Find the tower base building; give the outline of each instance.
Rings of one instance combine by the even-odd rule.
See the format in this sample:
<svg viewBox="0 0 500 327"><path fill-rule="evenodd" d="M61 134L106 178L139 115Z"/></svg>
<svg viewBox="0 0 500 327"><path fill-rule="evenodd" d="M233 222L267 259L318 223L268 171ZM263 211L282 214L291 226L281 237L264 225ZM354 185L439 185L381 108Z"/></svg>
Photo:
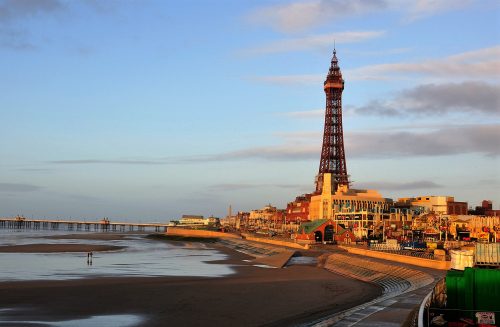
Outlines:
<svg viewBox="0 0 500 327"><path fill-rule="evenodd" d="M359 218L354 213L363 213L367 215L366 219L371 218L377 214L389 211L393 203L392 199L384 198L377 190L363 190L348 188L348 185L339 185L336 191L332 190L331 174L323 174L324 182L321 194L313 195L309 206L309 220L326 219L336 219L340 215L353 215L352 219Z"/></svg>

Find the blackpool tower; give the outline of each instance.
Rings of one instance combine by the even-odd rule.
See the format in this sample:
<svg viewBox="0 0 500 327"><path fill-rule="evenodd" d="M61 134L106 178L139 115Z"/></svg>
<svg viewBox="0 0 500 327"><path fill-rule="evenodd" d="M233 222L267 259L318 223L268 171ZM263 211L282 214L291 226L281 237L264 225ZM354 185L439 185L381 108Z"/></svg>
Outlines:
<svg viewBox="0 0 500 327"><path fill-rule="evenodd" d="M335 49L334 49L330 67L324 85L324 89L326 96L326 104L324 128L323 141L318 175L316 177L316 195L322 192L324 182L333 184L329 188L334 193L339 186L349 187L349 183L346 165L343 136L342 117L342 94L344 87L344 81L339 67ZM330 174L331 178L324 178L324 174Z"/></svg>

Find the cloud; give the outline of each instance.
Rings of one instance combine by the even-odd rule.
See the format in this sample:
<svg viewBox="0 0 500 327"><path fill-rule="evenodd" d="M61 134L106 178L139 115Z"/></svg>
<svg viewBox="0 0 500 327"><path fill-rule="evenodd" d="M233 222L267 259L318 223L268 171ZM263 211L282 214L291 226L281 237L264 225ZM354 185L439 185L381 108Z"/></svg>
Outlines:
<svg viewBox="0 0 500 327"><path fill-rule="evenodd" d="M31 42L27 40L28 34L25 32L8 28L4 28L0 25L0 47L15 50L22 51L26 51L35 50L37 47Z"/></svg>
<svg viewBox="0 0 500 327"><path fill-rule="evenodd" d="M67 15L78 11L83 6L97 13L108 13L115 9L118 5L112 2L107 2L95 0L82 0L76 1L54 0L0 0L0 48L15 50L20 51L35 50L39 47L32 40L32 33L36 34L37 31L31 31L23 24L29 20L50 18L61 13ZM75 52L85 55L89 55L89 48L79 47Z"/></svg>
<svg viewBox="0 0 500 327"><path fill-rule="evenodd" d="M12 21L21 18L33 16L48 13L52 13L60 10L64 8L64 6L62 2L58 0L5 0L0 3L0 22Z"/></svg>
<svg viewBox="0 0 500 327"><path fill-rule="evenodd" d="M301 119L306 119L313 118L324 117L325 110L323 109L318 109L316 110L302 111L290 112L280 113L280 115L285 116L290 118Z"/></svg>
<svg viewBox="0 0 500 327"><path fill-rule="evenodd" d="M324 119L325 109L316 109L314 110L301 111L289 112L285 112L277 113L277 115L293 119L319 119L323 120ZM355 112L358 108L351 105L343 105L343 115L345 116L350 115Z"/></svg>
<svg viewBox="0 0 500 327"><path fill-rule="evenodd" d="M291 75L286 75L264 76L257 76L249 77L248 79L253 81L267 83L265 84L270 84L285 85L287 86L292 85L310 85L312 84L317 85L321 85L325 79L326 73L322 74L313 74Z"/></svg>
<svg viewBox="0 0 500 327"><path fill-rule="evenodd" d="M34 185L29 184L17 183L0 183L0 192L28 192L37 191L41 189L42 189L42 187Z"/></svg>
<svg viewBox="0 0 500 327"><path fill-rule="evenodd" d="M492 157L500 156L500 146L497 141L500 137L500 124L483 125L477 124L470 125L452 126L422 131L416 130L410 132L385 130L372 132L351 132L345 134L346 157L351 158L368 158L372 159L385 158L455 155L474 153ZM206 160L214 161L247 160L253 159L258 160L281 161L310 160L319 160L321 145L321 132L300 133L287 133L281 134L285 140L284 144L274 146L250 148L211 156L207 156Z"/></svg>
<svg viewBox="0 0 500 327"><path fill-rule="evenodd" d="M477 124L470 125L450 126L422 131L416 130L411 132L386 130L371 132L351 132L345 134L346 157L351 158L368 158L372 159L385 158L455 155L474 153L492 157L500 156L500 146L497 141L500 137L500 124L483 125ZM208 161L256 160L281 161L310 160L319 160L321 145L321 132L299 132L297 133L284 133L280 134L286 141L280 145L268 146L251 148L219 154L205 156L203 160Z"/></svg>
<svg viewBox="0 0 500 327"><path fill-rule="evenodd" d="M409 47L406 47L402 48L391 48L385 49L371 50L354 50L346 49L341 52L346 55L367 56L373 57L374 56L384 56L398 54L406 53L411 51L415 49L410 47Z"/></svg>
<svg viewBox="0 0 500 327"><path fill-rule="evenodd" d="M38 47L34 43L29 40L30 36L29 32L19 27L18 21L47 14L52 14L65 9L64 4L58 0L5 0L0 2L0 47L3 48L19 51L29 51L34 50Z"/></svg>
<svg viewBox="0 0 500 327"><path fill-rule="evenodd" d="M344 73L349 79L360 80L372 80L394 78L400 78L399 74L406 77L409 75L426 76L442 78L463 78L467 79L484 78L498 79L500 75L500 46L495 46L466 52L437 59L431 59L418 62L381 64L362 67L350 70Z"/></svg>
<svg viewBox="0 0 500 327"><path fill-rule="evenodd" d="M247 20L252 23L260 25L266 25L283 32L298 32L306 30L313 27L319 26L325 23L352 16L364 14L368 12L382 10L387 7L387 2L380 0L352 0L348 1L334 0L318 0L314 1L296 1L287 4L264 7L258 9L248 15Z"/></svg>
<svg viewBox="0 0 500 327"><path fill-rule="evenodd" d="M277 161L299 160L310 159L314 156L317 156L320 150L319 146L312 147L308 144L285 144L283 145L258 147L245 149L243 150L229 152L207 157L211 161L226 161L231 160L254 159Z"/></svg>
<svg viewBox="0 0 500 327"><path fill-rule="evenodd" d="M225 191L229 192L243 190L251 189L272 188L298 189L304 188L304 185L294 184L260 184L238 183L229 183L225 184L218 184L210 186L210 189L214 191Z"/></svg>
<svg viewBox="0 0 500 327"><path fill-rule="evenodd" d="M490 157L497 157L500 153L500 146L497 141L500 137L500 124L471 124L465 125L444 126L440 128L433 128L429 126L409 131L394 131L390 129L382 129L378 131L348 132L344 135L346 156L348 159L367 158L371 159L384 158L457 155L474 153ZM225 162L243 160L281 161L319 160L322 136L320 132L296 132L294 133L277 133L285 141L281 144L277 145L256 147L214 154L179 157L171 157L142 160L110 160L94 159L72 160L60 160L48 162L54 164L69 164L73 165L98 164L127 165L163 165L196 164L211 162Z"/></svg>
<svg viewBox="0 0 500 327"><path fill-rule="evenodd" d="M169 163L164 161L146 160L114 160L92 159L78 159L74 160L59 160L47 162L53 164L67 164L71 165L76 164L107 164L128 165L160 165Z"/></svg>
<svg viewBox="0 0 500 327"><path fill-rule="evenodd" d="M371 182L361 183L354 186L356 188L373 189L391 191L398 191L420 189L431 189L440 188L444 186L435 183L435 182L424 180L420 181L404 182Z"/></svg>
<svg viewBox="0 0 500 327"><path fill-rule="evenodd" d="M410 22L420 19L438 14L444 12L454 10L461 9L474 2L470 0L441 0L437 1L427 0L415 0L411 2L411 6L408 6L408 11L405 18L405 21Z"/></svg>
<svg viewBox="0 0 500 327"><path fill-rule="evenodd" d="M46 173L55 171L53 169L43 168L18 168L20 169L16 169L16 171L26 172L30 172L37 173L37 172L42 173Z"/></svg>
<svg viewBox="0 0 500 327"><path fill-rule="evenodd" d="M500 86L478 81L468 81L460 83L430 84L419 85L411 89L402 91L393 99L386 101L374 100L353 110L359 114L367 115L365 114L392 116L437 115L463 113L470 114L480 114L487 115L491 117L500 115Z"/></svg>
<svg viewBox="0 0 500 327"><path fill-rule="evenodd" d="M457 79L468 80L481 79L498 80L500 76L500 46L486 48L469 51L436 59L432 59L416 62L408 62L372 65L342 71L345 79L350 81L363 80L393 80L422 78L422 77L457 81ZM271 84L284 85L291 85L296 84L301 85L320 84L324 81L326 74L326 70L324 73L312 74L286 75L257 76L249 77L250 80Z"/></svg>
<svg viewBox="0 0 500 327"><path fill-rule="evenodd" d="M250 48L252 49L243 50L242 53L251 55L256 54L264 54L295 51L302 51L311 49L330 50L335 41L338 44L360 42L366 40L380 37L384 35L386 31L348 31L342 32L316 35L312 35L305 37L279 40L260 47Z"/></svg>
<svg viewBox="0 0 500 327"><path fill-rule="evenodd" d="M379 132L364 132L350 133L346 134L345 142L346 146L346 156L356 158L379 158L402 157L457 155L471 153L482 154L486 156L493 157L500 155L500 146L498 142L500 138L500 124L491 124L489 125L473 125L453 126L436 130L426 131L421 133L415 132L390 132L385 131Z"/></svg>
<svg viewBox="0 0 500 327"><path fill-rule="evenodd" d="M250 13L246 18L248 22L258 25L268 26L274 29L282 32L293 33L305 31L320 26L338 22L344 19L370 14L385 13L388 11L393 11L401 14L402 21L409 23L424 18L445 12L464 8L474 2L471 0L441 0L437 1L421 0L410 1L390 0L311 0L307 1L301 0L284 4L262 7Z"/></svg>

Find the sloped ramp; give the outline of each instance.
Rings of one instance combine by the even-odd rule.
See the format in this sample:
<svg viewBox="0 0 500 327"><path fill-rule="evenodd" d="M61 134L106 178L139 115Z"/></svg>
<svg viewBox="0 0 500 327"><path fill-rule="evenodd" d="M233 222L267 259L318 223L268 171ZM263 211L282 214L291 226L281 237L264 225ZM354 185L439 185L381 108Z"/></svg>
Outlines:
<svg viewBox="0 0 500 327"><path fill-rule="evenodd" d="M249 255L255 257L252 262L259 264L280 268L284 267L290 259L297 251L288 248L280 247L268 244L236 239L226 239L218 241L220 243L235 250Z"/></svg>
<svg viewBox="0 0 500 327"><path fill-rule="evenodd" d="M261 257L254 259L253 262L270 266L278 268L281 268L285 266L290 259L295 253L297 251L289 250L284 250L283 252L269 256Z"/></svg>

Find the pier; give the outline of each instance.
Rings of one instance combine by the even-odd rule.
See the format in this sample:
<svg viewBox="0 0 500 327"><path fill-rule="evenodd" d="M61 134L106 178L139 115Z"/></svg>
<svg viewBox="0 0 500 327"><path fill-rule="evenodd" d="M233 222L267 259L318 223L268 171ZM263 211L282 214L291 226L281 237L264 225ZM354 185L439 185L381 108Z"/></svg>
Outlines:
<svg viewBox="0 0 500 327"><path fill-rule="evenodd" d="M166 232L167 230L168 224L155 223L143 223L121 222L112 222L108 219L102 219L98 221L59 220L49 219L30 219L23 217L17 217L13 218L0 218L0 228L13 229L24 229L47 230L58 230L63 229L67 230L103 232L112 232L143 231Z"/></svg>

